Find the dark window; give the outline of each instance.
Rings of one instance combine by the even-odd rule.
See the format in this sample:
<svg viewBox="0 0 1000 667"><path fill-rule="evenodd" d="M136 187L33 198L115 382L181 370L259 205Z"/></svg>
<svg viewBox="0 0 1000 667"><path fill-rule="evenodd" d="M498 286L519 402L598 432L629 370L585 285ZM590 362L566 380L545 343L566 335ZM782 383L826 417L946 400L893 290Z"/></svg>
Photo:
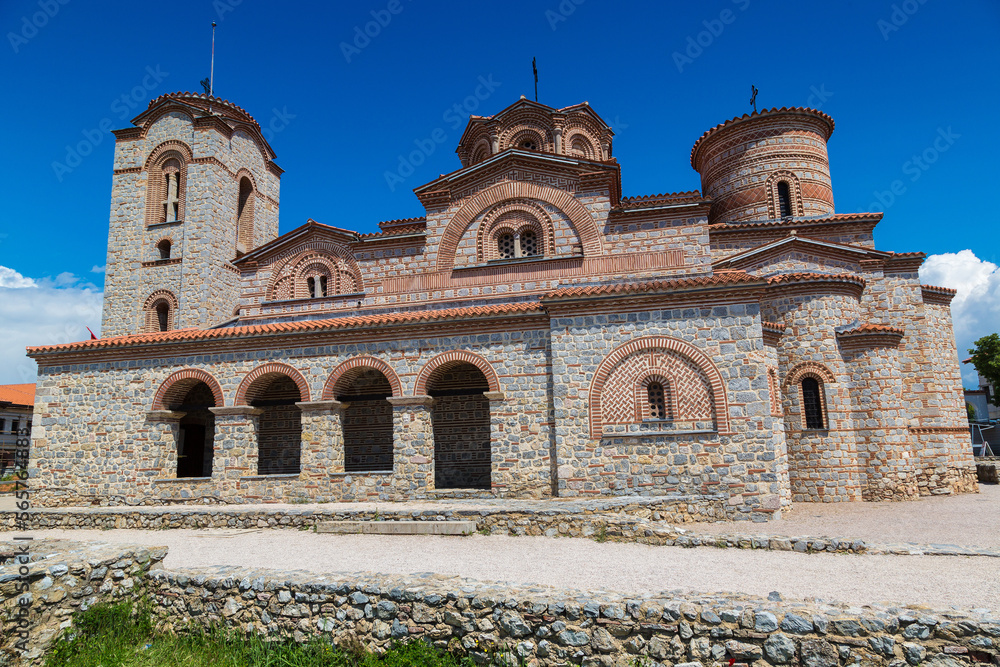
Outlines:
<svg viewBox="0 0 1000 667"><path fill-rule="evenodd" d="M807 377L802 380L801 385L806 424L806 428L811 429L824 429L824 422L821 397L821 386L817 379L811 377Z"/></svg>
<svg viewBox="0 0 1000 667"><path fill-rule="evenodd" d="M6 420L4 419L0 419L0 433L2 433L6 424Z"/></svg>
<svg viewBox="0 0 1000 667"><path fill-rule="evenodd" d="M791 198L789 185L787 181L780 181L777 186L780 212L779 213L781 218L783 218L792 216Z"/></svg>
<svg viewBox="0 0 1000 667"><path fill-rule="evenodd" d="M515 240L513 235L509 233L504 233L499 236L497 240L498 248L498 254L501 259L512 259L516 257L515 248Z"/></svg>
<svg viewBox="0 0 1000 667"><path fill-rule="evenodd" d="M10 432L15 434L19 432L20 428L20 421L18 420L12 420L11 425L11 430Z"/></svg>
<svg viewBox="0 0 1000 667"><path fill-rule="evenodd" d="M523 257L535 256L539 255L537 236L533 230L527 229L520 232L520 255Z"/></svg>
<svg viewBox="0 0 1000 667"><path fill-rule="evenodd" d="M327 283L328 281L326 276L319 276L319 297L325 297L328 295L327 288Z"/></svg>
<svg viewBox="0 0 1000 667"><path fill-rule="evenodd" d="M309 298L316 298L316 292L315 277L307 277L307 286Z"/></svg>
<svg viewBox="0 0 1000 667"><path fill-rule="evenodd" d="M169 305L161 301L155 308L157 317L158 331L167 331L169 328Z"/></svg>
<svg viewBox="0 0 1000 667"><path fill-rule="evenodd" d="M157 245L157 249L159 250L160 260L169 259L171 255L171 244L169 240L161 240Z"/></svg>
<svg viewBox="0 0 1000 667"><path fill-rule="evenodd" d="M521 148L532 151L537 151L538 149L537 144L533 140L529 139L521 142Z"/></svg>
<svg viewBox="0 0 1000 667"><path fill-rule="evenodd" d="M662 420L667 419L667 415L664 391L662 383L656 382L651 382L647 387L650 420Z"/></svg>

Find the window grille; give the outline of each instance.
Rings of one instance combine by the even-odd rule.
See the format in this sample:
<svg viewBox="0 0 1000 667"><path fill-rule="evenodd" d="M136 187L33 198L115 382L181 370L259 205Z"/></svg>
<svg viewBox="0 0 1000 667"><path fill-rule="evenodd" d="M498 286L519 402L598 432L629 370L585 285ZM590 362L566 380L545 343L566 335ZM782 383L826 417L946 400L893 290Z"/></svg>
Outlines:
<svg viewBox="0 0 1000 667"><path fill-rule="evenodd" d="M780 181L777 186L779 203L780 215L781 218L789 217L793 215L792 211L790 191L789 185L787 181Z"/></svg>
<svg viewBox="0 0 1000 667"><path fill-rule="evenodd" d="M806 377L801 382L803 405L807 429L824 429L824 421L821 397L821 385L817 379L810 377Z"/></svg>
<svg viewBox="0 0 1000 667"><path fill-rule="evenodd" d="M498 247L498 254L501 259L513 259L515 256L515 240L513 234L506 233L499 236L497 241Z"/></svg>
<svg viewBox="0 0 1000 667"><path fill-rule="evenodd" d="M664 390L662 384L658 382L652 382L647 387L650 420L662 420L667 419L667 414Z"/></svg>

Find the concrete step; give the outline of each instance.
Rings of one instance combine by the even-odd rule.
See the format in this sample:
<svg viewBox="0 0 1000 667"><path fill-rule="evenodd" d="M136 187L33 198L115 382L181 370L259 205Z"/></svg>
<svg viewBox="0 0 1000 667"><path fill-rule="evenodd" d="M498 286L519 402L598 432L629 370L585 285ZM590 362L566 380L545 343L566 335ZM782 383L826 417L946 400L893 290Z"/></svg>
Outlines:
<svg viewBox="0 0 1000 667"><path fill-rule="evenodd" d="M415 521L404 520L400 521L336 521L316 522L316 533L361 534L400 535L469 535L477 531L477 523L473 521Z"/></svg>

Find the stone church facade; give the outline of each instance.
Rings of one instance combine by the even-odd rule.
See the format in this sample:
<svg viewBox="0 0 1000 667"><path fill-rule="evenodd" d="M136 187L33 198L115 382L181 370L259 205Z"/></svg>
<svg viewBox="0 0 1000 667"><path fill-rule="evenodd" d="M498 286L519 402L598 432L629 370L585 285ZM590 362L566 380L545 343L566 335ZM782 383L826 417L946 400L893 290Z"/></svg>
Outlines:
<svg viewBox="0 0 1000 667"><path fill-rule="evenodd" d="M691 516L770 519L798 502L882 500L976 491L949 304L954 292L920 284L917 271L925 255L876 250L872 235L881 213L836 214L826 146L835 124L827 114L804 108L772 109L736 118L708 130L694 145L690 163L701 176L702 191L624 198L611 128L586 103L557 110L523 98L490 118L472 116L456 150L462 167L415 189L425 215L379 223L380 232L363 234L313 220L281 236L278 232L280 169L254 118L230 102L194 93L161 95L116 138L103 327L100 340L28 348L39 365L31 466L36 502L47 505L201 502L242 503L477 497L538 498L642 495L672 499Z"/></svg>

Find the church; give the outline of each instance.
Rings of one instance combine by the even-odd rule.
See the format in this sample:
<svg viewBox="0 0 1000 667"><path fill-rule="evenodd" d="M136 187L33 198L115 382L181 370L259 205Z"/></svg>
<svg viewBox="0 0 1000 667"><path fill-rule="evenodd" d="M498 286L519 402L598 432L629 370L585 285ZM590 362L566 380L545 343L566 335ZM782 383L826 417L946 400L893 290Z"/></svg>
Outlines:
<svg viewBox="0 0 1000 667"><path fill-rule="evenodd" d="M557 109L522 98L492 116L471 116L456 150L461 167L415 189L423 215L378 223L379 232L363 233L313 220L279 236L280 166L253 116L231 102L201 93L162 94L116 136L102 332L98 340L28 348L39 367L30 472L36 506L366 501L460 498L657 497L684 507L689 517L764 520L779 517L795 503L894 500L977 491L949 304L955 292L919 283L923 254L877 250L872 235L882 213L836 213L827 149L835 121L809 108L774 108L727 120L697 137L689 158L702 190L624 198L611 127L586 103Z"/></svg>

